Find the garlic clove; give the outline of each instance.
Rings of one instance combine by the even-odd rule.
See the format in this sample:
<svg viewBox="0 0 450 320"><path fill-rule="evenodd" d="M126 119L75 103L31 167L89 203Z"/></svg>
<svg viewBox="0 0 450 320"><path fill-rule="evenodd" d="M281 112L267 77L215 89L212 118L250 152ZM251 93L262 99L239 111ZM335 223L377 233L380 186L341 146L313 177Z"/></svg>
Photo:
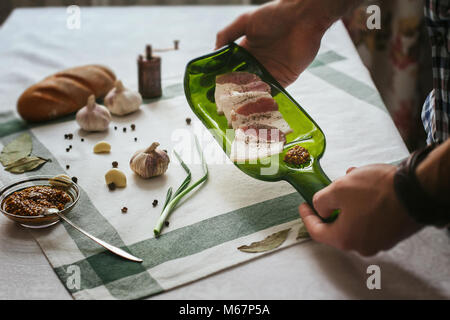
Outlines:
<svg viewBox="0 0 450 320"><path fill-rule="evenodd" d="M130 167L135 173L144 178L149 178L161 175L165 173L168 168L169 163L170 159L166 152L165 152L156 148L159 146L159 142L155 142L146 149L139 150L131 157L130 162Z"/></svg>
<svg viewBox="0 0 450 320"><path fill-rule="evenodd" d="M121 116L137 111L142 103L142 98L140 94L129 89L125 87L121 81L117 80L114 88L109 91L104 100L106 106L112 114L116 115Z"/></svg>
<svg viewBox="0 0 450 320"><path fill-rule="evenodd" d="M113 182L116 187L122 188L126 187L127 183L126 175L120 170L115 168L108 170L106 174L105 175L105 181L107 185L109 185Z"/></svg>
<svg viewBox="0 0 450 320"><path fill-rule="evenodd" d="M109 153L111 150L111 146L108 142L104 141L97 142L93 149L93 152L96 153Z"/></svg>
<svg viewBox="0 0 450 320"><path fill-rule="evenodd" d="M87 105L79 110L76 114L76 120L79 125L83 130L90 131L103 131L107 129L111 120L111 115L108 109L104 106L96 104L94 94L88 97Z"/></svg>

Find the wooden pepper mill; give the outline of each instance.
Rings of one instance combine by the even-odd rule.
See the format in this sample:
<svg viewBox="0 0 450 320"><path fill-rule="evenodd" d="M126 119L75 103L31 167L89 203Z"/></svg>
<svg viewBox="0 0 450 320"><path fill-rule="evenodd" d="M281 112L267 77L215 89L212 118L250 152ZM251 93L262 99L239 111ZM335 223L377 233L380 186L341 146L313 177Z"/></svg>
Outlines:
<svg viewBox="0 0 450 320"><path fill-rule="evenodd" d="M161 81L161 58L157 56L152 56L152 49L151 45L146 45L146 55L145 60L142 55L139 55L138 62L138 72L139 92L144 99L156 98L162 96Z"/></svg>

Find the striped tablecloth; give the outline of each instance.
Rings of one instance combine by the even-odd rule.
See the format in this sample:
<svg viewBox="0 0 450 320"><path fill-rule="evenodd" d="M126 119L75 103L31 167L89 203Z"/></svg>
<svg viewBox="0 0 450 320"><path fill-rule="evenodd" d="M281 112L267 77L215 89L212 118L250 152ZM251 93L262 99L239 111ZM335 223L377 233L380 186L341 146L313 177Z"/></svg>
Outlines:
<svg viewBox="0 0 450 320"><path fill-rule="evenodd" d="M226 22L245 8L201 7L202 19L192 19L199 14L196 7L146 8L82 9L81 30L66 29L67 15L64 8L16 11L10 19L14 22L18 13L26 24L17 29L18 23L7 23L0 31L0 43L8 45L0 47L0 94L3 98L0 119L0 147L24 132L31 133L33 140L33 153L52 160L36 171L25 175L52 175L62 173L77 177L82 193L79 205L67 216L87 231L115 245L128 248L132 253L144 259L142 264L127 262L108 253L63 222L47 229L31 231L55 272L75 299L134 299L156 294L190 282L260 256L238 251L237 247L263 238L279 230L292 228L281 248L298 243L296 236L301 224L297 209L302 199L286 182L268 183L255 180L243 174L228 161L216 163L224 155L190 110L184 96L182 85L183 71L188 60L211 51L216 30L221 27L216 21ZM322 128L327 138L327 149L321 165L332 179L344 174L346 167L376 162L392 163L404 158L408 153L365 69L362 65L341 23L336 23L326 35L316 60L288 91L310 114ZM163 98L144 104L139 112L120 118L114 117L108 132L83 135L72 118L50 124L29 127L13 112L18 95L28 86L59 69L90 63L102 63L112 68L125 85L137 89L136 57L148 42L155 48L170 47L174 39L180 39L180 50L161 53L163 68ZM211 171L207 183L185 200L170 218L170 225L157 240L153 236L153 229L169 186L177 187L184 178L184 172L173 156L167 174L156 179L142 180L132 173L128 165L131 154L157 140L163 149L180 151L186 160L192 150L189 138L195 133L200 139ZM111 192L104 183L104 174L110 167L115 160L128 177L128 187ZM100 140L106 140L112 144L112 153L105 155L93 155L92 146ZM0 170L0 183L4 185L22 177ZM74 269L81 273L81 286L74 288L70 281ZM200 165L192 164L194 179L200 175ZM136 130L123 132L121 128L132 123L136 124ZM64 140L65 133L74 133L73 140ZM184 122L187 117L194 119L190 127ZM157 198L160 204L153 209L152 200ZM128 207L128 214L120 213L123 206ZM70 143L73 147L69 153L65 151Z"/></svg>

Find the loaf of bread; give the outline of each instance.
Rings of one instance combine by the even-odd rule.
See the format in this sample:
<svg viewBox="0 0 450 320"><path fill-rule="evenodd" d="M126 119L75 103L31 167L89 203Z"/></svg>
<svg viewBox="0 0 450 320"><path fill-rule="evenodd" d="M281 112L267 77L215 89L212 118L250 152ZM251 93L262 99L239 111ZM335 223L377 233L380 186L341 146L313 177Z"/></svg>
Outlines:
<svg viewBox="0 0 450 320"><path fill-rule="evenodd" d="M18 100L17 107L18 112L23 119L32 122L39 122L51 120L75 112L86 105L87 100L90 95L94 94L96 98L102 98L113 88L116 77L110 69L104 66L98 65L87 65L64 70L52 75L33 85L23 92Z"/></svg>

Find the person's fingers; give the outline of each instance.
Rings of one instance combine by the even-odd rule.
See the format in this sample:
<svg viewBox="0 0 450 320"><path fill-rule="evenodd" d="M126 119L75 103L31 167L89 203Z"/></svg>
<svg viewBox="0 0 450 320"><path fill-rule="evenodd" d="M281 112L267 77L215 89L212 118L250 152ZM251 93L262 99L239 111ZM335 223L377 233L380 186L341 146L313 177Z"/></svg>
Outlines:
<svg viewBox="0 0 450 320"><path fill-rule="evenodd" d="M329 226L325 223L316 215L312 209L307 203L304 203L299 206L300 215L311 237L316 241L328 244L329 240L330 234Z"/></svg>
<svg viewBox="0 0 450 320"><path fill-rule="evenodd" d="M346 172L346 174L348 174L354 170L355 169L357 168L355 167L349 167Z"/></svg>
<svg viewBox="0 0 450 320"><path fill-rule="evenodd" d="M337 209L339 209L339 198L337 195L336 189L332 183L331 185L317 192L313 197L313 204L314 208L319 215L323 218L327 218Z"/></svg>
<svg viewBox="0 0 450 320"><path fill-rule="evenodd" d="M351 167L347 169L346 174L348 174L355 169L357 168L355 167Z"/></svg>
<svg viewBox="0 0 450 320"><path fill-rule="evenodd" d="M216 39L216 43L215 48L217 49L235 40L244 35L245 35L245 31L248 23L249 13L244 13L236 19L229 25L217 33Z"/></svg>

